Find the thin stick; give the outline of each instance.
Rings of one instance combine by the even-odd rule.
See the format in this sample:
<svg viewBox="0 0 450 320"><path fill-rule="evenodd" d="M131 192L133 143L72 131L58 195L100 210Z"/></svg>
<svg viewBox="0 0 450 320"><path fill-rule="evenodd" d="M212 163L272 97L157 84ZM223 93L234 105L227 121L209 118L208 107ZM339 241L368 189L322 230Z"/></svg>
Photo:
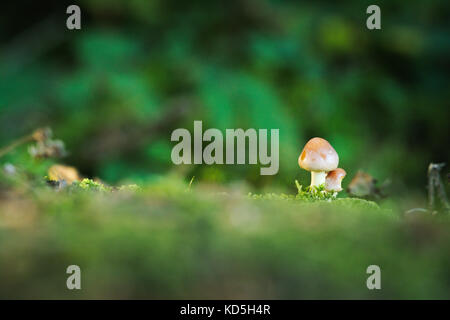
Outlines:
<svg viewBox="0 0 450 320"><path fill-rule="evenodd" d="M428 168L428 186L429 208L432 213L434 208L435 202L435 188L436 188L440 200L446 209L450 211L450 205L448 201L444 186L440 177L440 173L441 169L445 166L445 163L440 163L436 164L431 162Z"/></svg>
<svg viewBox="0 0 450 320"><path fill-rule="evenodd" d="M428 169L428 195L429 209L431 213L433 211L434 203L434 164L432 163L430 163Z"/></svg>
<svg viewBox="0 0 450 320"><path fill-rule="evenodd" d="M188 190L190 190L193 182L195 178L195 176L193 176L190 181L189 185L188 186Z"/></svg>
<svg viewBox="0 0 450 320"><path fill-rule="evenodd" d="M29 142L33 140L33 135L29 135L12 142L11 144L1 149L0 150L0 158L18 147L23 144Z"/></svg>

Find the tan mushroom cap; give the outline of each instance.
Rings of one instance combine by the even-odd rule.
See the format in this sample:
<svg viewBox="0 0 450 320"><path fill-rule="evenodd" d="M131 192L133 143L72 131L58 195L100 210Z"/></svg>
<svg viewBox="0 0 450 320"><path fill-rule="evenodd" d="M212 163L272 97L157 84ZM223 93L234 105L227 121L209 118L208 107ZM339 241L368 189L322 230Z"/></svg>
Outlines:
<svg viewBox="0 0 450 320"><path fill-rule="evenodd" d="M327 174L326 179L325 185L325 189L329 191L342 191L341 183L345 176L346 176L346 172L345 170L341 168L337 168L337 169L331 171Z"/></svg>
<svg viewBox="0 0 450 320"><path fill-rule="evenodd" d="M339 161L339 157L335 149L331 146L329 142L324 139L316 137L309 140L306 144L302 152L299 157L298 162L300 167L308 171L323 171L328 172L333 170L337 168Z"/></svg>

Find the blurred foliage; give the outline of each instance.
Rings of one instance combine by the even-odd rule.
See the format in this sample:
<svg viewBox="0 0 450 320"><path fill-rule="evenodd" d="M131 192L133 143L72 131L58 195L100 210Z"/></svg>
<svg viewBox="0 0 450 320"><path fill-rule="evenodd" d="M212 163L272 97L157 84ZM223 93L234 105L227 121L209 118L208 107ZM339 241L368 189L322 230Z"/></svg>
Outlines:
<svg viewBox="0 0 450 320"><path fill-rule="evenodd" d="M449 86L448 77L450 49L448 2L435 0L407 3L397 0L382 3L382 31L370 31L365 28L367 1L320 2L236 0L223 2L200 0L186 2L154 0L114 1L93 0L79 1L82 11L82 31L65 30L65 2L49 1L47 5L19 0L26 9L21 20L15 18L17 3L5 5L0 23L0 145L44 125L51 125L57 136L65 141L71 153L66 162L77 167L88 176L97 176L111 183L126 179L138 182L150 181L171 170L176 170L187 179L194 175L206 181L223 183L243 178L257 187L277 186L284 188L295 178L306 184L310 176L297 167L297 157L306 141L313 136L321 136L330 141L340 155L340 165L352 176L361 168L382 181L389 178L397 192L424 189L427 163L449 160ZM273 177L260 177L253 166L196 166L175 169L170 160L170 133L181 126L192 130L193 120L204 120L204 128L280 128L280 173Z"/></svg>
<svg viewBox="0 0 450 320"><path fill-rule="evenodd" d="M404 217L403 210L423 206L428 163L450 161L449 109L450 3L438 0L410 2L396 0L382 2L382 31L368 31L365 26L369 1L275 1L237 0L225 1L99 0L69 1L82 7L82 31L68 31L65 27L67 1L16 1L2 4L0 19L0 148L26 140L35 129L50 125L57 140L15 145L0 161L0 297L41 298L346 298L449 298L450 240L448 215L414 214ZM203 120L203 128L280 128L280 172L275 176L259 176L259 167L250 165L174 166L170 159L172 130L182 127L193 130L193 120ZM307 187L310 174L297 166L297 157L308 139L315 136L326 138L340 154L340 166L349 173L343 188L361 168L380 181L391 180L393 196L378 204L360 199L337 198L318 201L294 186L294 180ZM79 263L83 273L82 292L65 290L66 266ZM366 267L375 263L383 267L383 290L375 292L366 289ZM65 163L81 174L71 186L60 184L49 169ZM64 154L69 151L63 161L46 158L49 153Z"/></svg>

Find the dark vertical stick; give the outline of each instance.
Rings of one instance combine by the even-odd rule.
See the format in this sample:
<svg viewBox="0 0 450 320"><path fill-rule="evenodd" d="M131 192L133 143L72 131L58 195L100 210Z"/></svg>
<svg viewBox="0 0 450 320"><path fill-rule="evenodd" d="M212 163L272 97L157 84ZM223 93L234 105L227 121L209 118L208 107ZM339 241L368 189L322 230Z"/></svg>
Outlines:
<svg viewBox="0 0 450 320"><path fill-rule="evenodd" d="M433 212L434 204L434 169L433 171L434 164L432 163L430 163L428 169L428 194L429 208L430 212Z"/></svg>

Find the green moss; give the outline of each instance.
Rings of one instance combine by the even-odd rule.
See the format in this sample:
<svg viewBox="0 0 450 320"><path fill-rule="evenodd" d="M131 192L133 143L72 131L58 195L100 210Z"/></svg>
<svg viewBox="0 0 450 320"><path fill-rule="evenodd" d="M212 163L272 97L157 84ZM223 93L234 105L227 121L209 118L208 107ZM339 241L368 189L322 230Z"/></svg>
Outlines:
<svg viewBox="0 0 450 320"><path fill-rule="evenodd" d="M304 189L303 190L303 186L299 184L297 180L295 180L295 182L298 192L296 199L306 201L331 200L330 201L335 199L335 196L333 192L329 192L326 190L324 185L316 186L309 186Z"/></svg>
<svg viewBox="0 0 450 320"><path fill-rule="evenodd" d="M133 185L125 185L118 187L118 191L124 191L135 192L142 191L142 188L139 186L135 184L131 184Z"/></svg>
<svg viewBox="0 0 450 320"><path fill-rule="evenodd" d="M337 198L333 203L338 206L341 206L356 209L379 210L380 208L376 202L375 204L375 202L357 198Z"/></svg>
<svg viewBox="0 0 450 320"><path fill-rule="evenodd" d="M273 193L261 194L248 193L248 197L255 200L280 200L295 201L303 203L331 203L337 207L341 207L372 210L373 209L379 209L379 206L374 202L356 198L337 198L333 192L326 191L323 185L316 187L308 187L304 189L295 179L295 183L298 191L297 195L277 194Z"/></svg>
<svg viewBox="0 0 450 320"><path fill-rule="evenodd" d="M101 183L86 178L79 182L75 181L71 186L71 190L76 190L80 189L86 191L93 191L110 192L114 189Z"/></svg>
<svg viewBox="0 0 450 320"><path fill-rule="evenodd" d="M310 190L298 186L298 194L251 194L247 197L236 196L232 191L215 193L172 176L161 177L140 187L134 185L111 187L89 179L65 187L53 188L31 185L25 173L19 170L15 179L22 182L6 186L8 195L0 202L0 268L2 275L0 298L74 298L74 293L66 289L61 279L68 265L76 264L81 267L86 290L75 293L82 298L237 298L262 299L397 298L450 298L448 281L450 240L448 216L404 219L398 211L388 214L374 202L352 198L332 198L321 188ZM365 285L366 269L369 264L381 265L386 289L376 293L368 291ZM236 282L239 288L245 286L246 292L235 291ZM222 291L214 288L231 288ZM269 282L272 290L266 290Z"/></svg>

